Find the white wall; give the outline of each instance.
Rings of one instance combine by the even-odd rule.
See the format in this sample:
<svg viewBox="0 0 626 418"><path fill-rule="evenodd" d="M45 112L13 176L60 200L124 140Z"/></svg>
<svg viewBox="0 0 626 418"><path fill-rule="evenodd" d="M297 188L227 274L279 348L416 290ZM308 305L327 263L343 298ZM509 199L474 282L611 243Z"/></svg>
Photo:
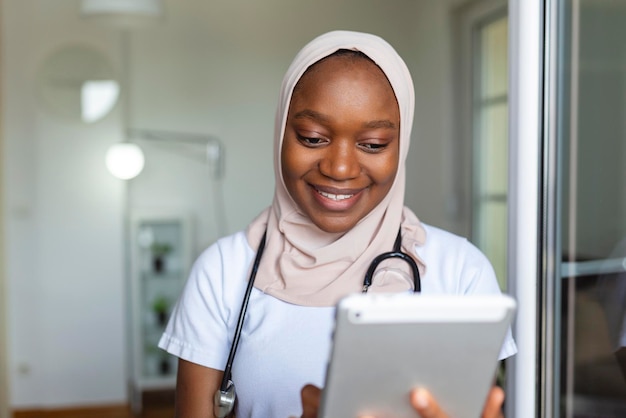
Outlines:
<svg viewBox="0 0 626 418"><path fill-rule="evenodd" d="M116 68L121 71L123 38L119 30L80 19L77 0L21 0L2 3L5 144L4 172L9 310L9 371L12 407L125 403L125 360L123 214L126 196L132 210L159 207L175 207L191 211L196 217L196 253L218 236L206 167L145 142L148 163L143 174L128 184L128 197L124 184L107 175L102 160L108 146L122 139L122 115L119 108L103 120L89 126L62 121L39 107L36 98L36 72L41 61L58 47L75 42L89 43L109 56ZM275 100L282 75L296 51L312 37L329 29L350 29L374 32L388 39L407 61L415 80L417 98L414 141L409 157L407 202L425 222L445 227L455 225L444 209L450 192L449 159L444 153L452 131L451 52L446 2L429 0L396 0L389 2L370 0L299 2L284 0L246 2L191 0L183 2L168 0L166 17L161 23L130 32L130 127L217 135L227 145L224 193L229 232L242 228L271 201L273 188L272 139Z"/></svg>
<svg viewBox="0 0 626 418"><path fill-rule="evenodd" d="M124 398L124 352L125 348L122 261L122 209L123 186L108 175L102 163L102 156L109 144L117 140L119 116L115 114L94 126L85 126L57 119L41 110L36 103L36 71L40 62L59 46L80 41L93 44L114 58L118 53L110 37L94 34L87 25L75 19L77 14L67 7L77 2L55 2L13 1L4 3L3 18L4 61L4 132L6 143L5 165L6 191L7 270L9 303L9 338L11 401L13 405L52 405L91 402L111 402Z"/></svg>

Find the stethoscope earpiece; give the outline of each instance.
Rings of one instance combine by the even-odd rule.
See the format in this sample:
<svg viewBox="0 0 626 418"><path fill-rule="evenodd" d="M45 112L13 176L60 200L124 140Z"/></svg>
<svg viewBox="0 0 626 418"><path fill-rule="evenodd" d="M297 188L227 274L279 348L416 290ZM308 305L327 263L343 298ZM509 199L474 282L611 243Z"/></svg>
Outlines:
<svg viewBox="0 0 626 418"><path fill-rule="evenodd" d="M383 253L374 258L366 272L363 283L362 292L366 294L372 283L374 274L379 264L383 261L392 258L398 258L405 261L410 266L413 277L413 293L421 293L421 280L418 266L413 258L401 250L401 230L399 230L395 241L393 251Z"/></svg>
<svg viewBox="0 0 626 418"><path fill-rule="evenodd" d="M225 390L219 389L215 392L214 397L214 415L219 418L225 418L230 415L234 408L236 397L235 387L234 383L230 379Z"/></svg>
<svg viewBox="0 0 626 418"><path fill-rule="evenodd" d="M372 262L366 273L363 284L362 292L366 294L372 283L373 276L379 264L383 261L392 258L398 258L408 263L412 271L413 279L414 293L421 293L421 281L418 267L415 261L407 254L398 250L399 251L394 251L383 253L377 256Z"/></svg>

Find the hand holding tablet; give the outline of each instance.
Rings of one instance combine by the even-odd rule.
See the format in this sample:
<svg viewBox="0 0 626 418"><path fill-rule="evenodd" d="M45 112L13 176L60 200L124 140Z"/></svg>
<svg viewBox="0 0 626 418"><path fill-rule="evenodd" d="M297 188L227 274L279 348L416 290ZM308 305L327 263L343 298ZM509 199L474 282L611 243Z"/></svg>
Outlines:
<svg viewBox="0 0 626 418"><path fill-rule="evenodd" d="M509 296L479 296L391 294L350 295L338 304L333 347L318 417L323 418L372 416L379 418L394 418L415 417L415 409L411 404L410 391L419 387L427 389L441 409L454 418L476 418L480 415L493 382L499 351L515 311L515 302Z"/></svg>

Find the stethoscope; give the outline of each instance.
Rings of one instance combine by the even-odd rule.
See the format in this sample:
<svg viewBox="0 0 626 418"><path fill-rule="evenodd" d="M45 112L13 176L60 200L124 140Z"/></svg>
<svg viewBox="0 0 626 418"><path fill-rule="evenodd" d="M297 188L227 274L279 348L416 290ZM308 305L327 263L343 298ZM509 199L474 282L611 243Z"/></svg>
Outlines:
<svg viewBox="0 0 626 418"><path fill-rule="evenodd" d="M236 351L240 337L250 296L263 252L266 244L266 236L267 232L265 232L261 240L252 268L244 296L233 339L220 387L214 394L214 414L219 418L225 418L233 411L236 398L235 386L232 380L232 368ZM379 264L383 261L392 258L399 258L408 263L412 271L414 288L415 293L421 292L421 280L418 267L414 259L407 254L401 251L401 234L399 230L392 251L383 253L375 257L367 270L364 278L362 292L366 293L371 285L373 276Z"/></svg>

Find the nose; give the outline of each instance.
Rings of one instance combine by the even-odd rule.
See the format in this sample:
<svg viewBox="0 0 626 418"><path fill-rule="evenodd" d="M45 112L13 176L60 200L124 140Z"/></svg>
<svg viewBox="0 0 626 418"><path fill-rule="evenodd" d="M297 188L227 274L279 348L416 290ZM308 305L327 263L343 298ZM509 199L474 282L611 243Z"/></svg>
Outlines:
<svg viewBox="0 0 626 418"><path fill-rule="evenodd" d="M351 141L337 141L325 149L325 152L319 162L319 171L325 176L338 181L347 180L355 178L361 173L361 166L358 157L358 151Z"/></svg>

